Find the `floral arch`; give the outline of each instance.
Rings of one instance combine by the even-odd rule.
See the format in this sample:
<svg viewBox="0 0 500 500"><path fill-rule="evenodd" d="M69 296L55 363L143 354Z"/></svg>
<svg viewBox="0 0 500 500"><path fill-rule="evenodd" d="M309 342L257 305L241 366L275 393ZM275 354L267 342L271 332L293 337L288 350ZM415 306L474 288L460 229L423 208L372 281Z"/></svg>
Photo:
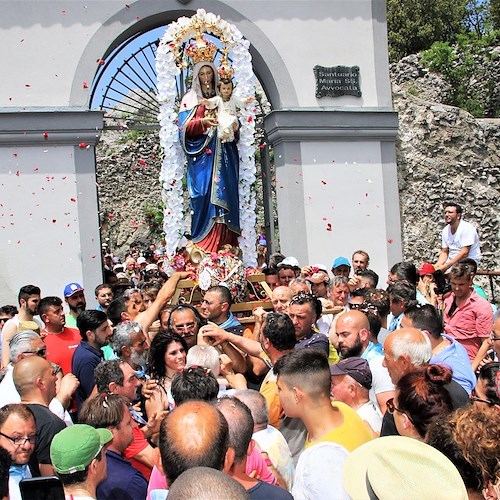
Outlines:
<svg viewBox="0 0 500 500"><path fill-rule="evenodd" d="M167 254L171 259L179 246L185 230L185 219L183 207L183 188L181 180L184 174L184 156L178 139L179 129L177 124L178 108L176 80L186 62L184 58L184 45L201 31L219 39L227 53L231 55L234 72L234 79L240 93L247 96L255 94L255 77L253 72L249 44L236 27L217 16L200 9L191 18L183 17L170 24L158 47L156 59L156 68L158 80L158 97L160 104L159 120L160 126L160 143L164 152L164 158L159 179L162 186L162 199L165 206L164 221L164 228ZM256 110L250 105L241 110L240 120L241 124L238 148L240 157L239 188L240 218L241 234L239 241L245 266L256 267L255 196L252 186L255 180L254 138Z"/></svg>

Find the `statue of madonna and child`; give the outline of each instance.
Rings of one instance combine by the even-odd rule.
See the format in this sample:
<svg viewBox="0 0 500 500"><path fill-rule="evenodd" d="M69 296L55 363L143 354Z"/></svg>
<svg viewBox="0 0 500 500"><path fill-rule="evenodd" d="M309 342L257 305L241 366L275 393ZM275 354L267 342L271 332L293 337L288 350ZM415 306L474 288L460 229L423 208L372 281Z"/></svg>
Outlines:
<svg viewBox="0 0 500 500"><path fill-rule="evenodd" d="M217 49L210 41L197 39L185 51L193 59L192 85L181 101L178 120L180 141L187 160L187 182L192 216L191 229L191 241L203 252L209 253L218 251L227 246L237 247L240 233L240 214L238 188L239 180L239 154L237 145L239 138L238 108L244 107L253 97L243 99L233 93L234 87L232 80L234 71L225 52L217 69L212 59Z"/></svg>

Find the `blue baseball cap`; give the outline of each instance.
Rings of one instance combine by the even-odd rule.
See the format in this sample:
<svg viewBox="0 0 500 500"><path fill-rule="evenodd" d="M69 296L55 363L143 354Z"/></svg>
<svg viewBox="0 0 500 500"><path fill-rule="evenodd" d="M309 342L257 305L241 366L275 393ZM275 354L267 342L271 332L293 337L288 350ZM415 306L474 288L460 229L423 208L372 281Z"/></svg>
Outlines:
<svg viewBox="0 0 500 500"><path fill-rule="evenodd" d="M80 284L76 283L69 283L64 289L64 297L66 298L71 296L75 293L80 291L84 291L84 289Z"/></svg>
<svg viewBox="0 0 500 500"><path fill-rule="evenodd" d="M344 257L338 257L333 261L332 268L335 269L340 266L344 265L345 266L351 267L351 265L348 259Z"/></svg>

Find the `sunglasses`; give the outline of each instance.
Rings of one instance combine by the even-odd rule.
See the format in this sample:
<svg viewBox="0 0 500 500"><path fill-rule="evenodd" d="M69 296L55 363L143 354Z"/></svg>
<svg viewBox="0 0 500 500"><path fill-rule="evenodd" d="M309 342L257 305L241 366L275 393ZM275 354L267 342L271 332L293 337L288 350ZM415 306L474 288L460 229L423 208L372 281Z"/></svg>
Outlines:
<svg viewBox="0 0 500 500"><path fill-rule="evenodd" d="M387 407L387 411L391 414L394 414L395 411L402 414L405 414L408 418L412 424L414 423L412 419L407 413L400 409L395 406L394 402L394 398L390 398L386 403Z"/></svg>
<svg viewBox="0 0 500 500"><path fill-rule="evenodd" d="M45 357L47 352L47 348L45 347L44 347L34 351L24 351L23 354L35 354L36 356Z"/></svg>

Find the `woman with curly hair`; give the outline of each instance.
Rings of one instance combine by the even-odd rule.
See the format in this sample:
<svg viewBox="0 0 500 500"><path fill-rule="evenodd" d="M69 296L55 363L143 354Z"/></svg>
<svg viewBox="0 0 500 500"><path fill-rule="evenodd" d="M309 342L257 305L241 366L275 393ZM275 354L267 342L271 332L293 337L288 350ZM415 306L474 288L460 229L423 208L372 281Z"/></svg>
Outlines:
<svg viewBox="0 0 500 500"><path fill-rule="evenodd" d="M150 416L157 412L169 409L173 402L170 392L170 387L173 377L185 368L187 351L187 345L184 339L177 334L165 331L161 331L152 339L149 355L148 365L150 376L157 381L157 387L150 399L146 401L145 407L147 415Z"/></svg>
<svg viewBox="0 0 500 500"><path fill-rule="evenodd" d="M387 402L388 411L394 414L395 424L400 435L414 438L423 441L430 423L437 417L446 415L452 412L453 406L450 394L444 386L450 383L452 378L452 372L448 367L441 365L429 365L423 370L409 373L402 377L397 384L394 399Z"/></svg>
<svg viewBox="0 0 500 500"><path fill-rule="evenodd" d="M500 499L500 455L499 451L500 433L500 412L498 406L474 405L458 410L454 413L451 419L454 428L453 437L460 448L466 460L475 467L479 469L482 475L482 494L486 500Z"/></svg>

